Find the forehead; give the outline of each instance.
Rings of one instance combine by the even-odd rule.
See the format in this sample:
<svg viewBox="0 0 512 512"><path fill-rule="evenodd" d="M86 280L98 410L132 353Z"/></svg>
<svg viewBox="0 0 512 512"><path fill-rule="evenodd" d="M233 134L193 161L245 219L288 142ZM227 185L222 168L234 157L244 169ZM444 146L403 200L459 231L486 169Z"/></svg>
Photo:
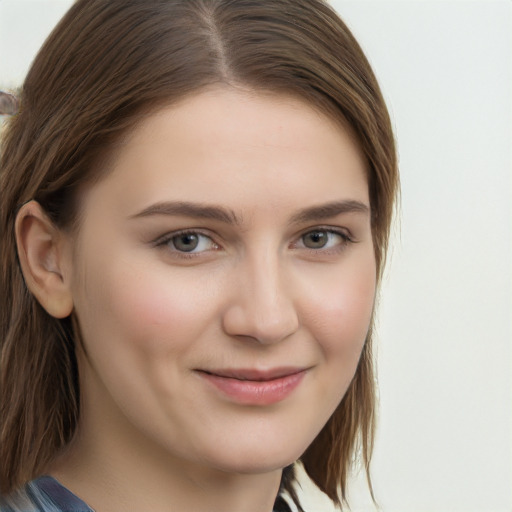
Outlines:
<svg viewBox="0 0 512 512"><path fill-rule="evenodd" d="M314 201L345 200L345 195L356 196L358 200L367 200L367 184L364 159L352 133L308 104L294 97L220 87L203 91L180 102L143 118L118 150L107 176L92 188L100 188L106 201L113 191L126 209L143 208L148 203L174 199L219 203L230 202L234 208L248 207L251 198L261 207L283 204L291 197Z"/></svg>

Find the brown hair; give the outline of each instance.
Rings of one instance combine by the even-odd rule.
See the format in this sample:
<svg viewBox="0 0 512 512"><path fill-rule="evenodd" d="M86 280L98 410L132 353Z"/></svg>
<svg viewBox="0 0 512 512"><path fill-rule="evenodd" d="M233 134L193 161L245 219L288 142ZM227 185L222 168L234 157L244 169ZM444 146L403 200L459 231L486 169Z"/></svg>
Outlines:
<svg viewBox="0 0 512 512"><path fill-rule="evenodd" d="M0 302L0 488L7 493L43 472L55 455L72 439L79 416L79 391L74 346L76 338L71 318L60 320L50 317L27 290L17 258L14 225L19 206L32 199L38 200L57 227L70 228L77 219L77 192L81 184L101 171L100 163L114 149L117 142L135 126L141 115L171 104L212 84L242 85L254 89L297 96L337 120L352 127L367 161L373 237L378 273L382 271L398 182L395 146L390 121L379 87L365 56L349 30L329 6L320 0L78 0L55 28L37 56L22 88L20 113L12 119L6 134L0 165L1 295ZM347 477L355 454L360 448L367 473L372 450L375 401L370 329L354 379L340 405L301 459L312 481L338 505L345 500ZM287 471L282 486L293 494L293 473Z"/></svg>

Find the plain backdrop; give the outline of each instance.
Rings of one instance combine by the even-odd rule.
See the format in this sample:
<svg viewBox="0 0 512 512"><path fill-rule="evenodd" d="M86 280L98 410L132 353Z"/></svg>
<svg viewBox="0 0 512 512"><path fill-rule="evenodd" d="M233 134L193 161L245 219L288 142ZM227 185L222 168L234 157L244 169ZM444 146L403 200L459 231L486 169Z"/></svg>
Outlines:
<svg viewBox="0 0 512 512"><path fill-rule="evenodd" d="M402 186L401 216L395 227L390 262L383 285L378 323L377 348L380 399L379 425L372 472L375 491L381 510L392 512L510 512L512 508L512 313L512 1L461 1L353 1L333 0L333 4L359 40L375 70L390 109L398 140ZM66 0L0 0L0 87L19 86L38 47L71 2ZM353 512L374 510L363 480L359 475L350 487ZM303 497L307 512L327 512L333 508L305 483Z"/></svg>

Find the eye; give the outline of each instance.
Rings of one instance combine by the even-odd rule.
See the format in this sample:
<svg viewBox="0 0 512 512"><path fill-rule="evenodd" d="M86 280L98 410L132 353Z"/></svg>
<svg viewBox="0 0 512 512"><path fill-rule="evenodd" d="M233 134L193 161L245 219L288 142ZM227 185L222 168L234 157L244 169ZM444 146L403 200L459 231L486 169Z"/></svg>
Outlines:
<svg viewBox="0 0 512 512"><path fill-rule="evenodd" d="M301 237L300 242L305 248L315 250L327 250L342 246L351 241L348 235L342 232L325 229L316 229L306 233Z"/></svg>
<svg viewBox="0 0 512 512"><path fill-rule="evenodd" d="M210 237L202 233L190 231L191 232L182 232L168 236L160 241L157 245L166 246L172 250L178 252L191 254L192 253L200 253L220 248Z"/></svg>

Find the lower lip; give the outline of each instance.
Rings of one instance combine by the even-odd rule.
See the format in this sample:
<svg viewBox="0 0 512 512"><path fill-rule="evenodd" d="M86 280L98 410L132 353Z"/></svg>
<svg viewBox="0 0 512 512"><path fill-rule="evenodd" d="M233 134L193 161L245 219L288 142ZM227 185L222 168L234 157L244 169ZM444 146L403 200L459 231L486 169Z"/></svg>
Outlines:
<svg viewBox="0 0 512 512"><path fill-rule="evenodd" d="M286 398L297 388L304 377L306 371L302 371L297 373L275 379L263 381L241 380L199 372L202 378L230 399L244 405L269 405L280 402Z"/></svg>

